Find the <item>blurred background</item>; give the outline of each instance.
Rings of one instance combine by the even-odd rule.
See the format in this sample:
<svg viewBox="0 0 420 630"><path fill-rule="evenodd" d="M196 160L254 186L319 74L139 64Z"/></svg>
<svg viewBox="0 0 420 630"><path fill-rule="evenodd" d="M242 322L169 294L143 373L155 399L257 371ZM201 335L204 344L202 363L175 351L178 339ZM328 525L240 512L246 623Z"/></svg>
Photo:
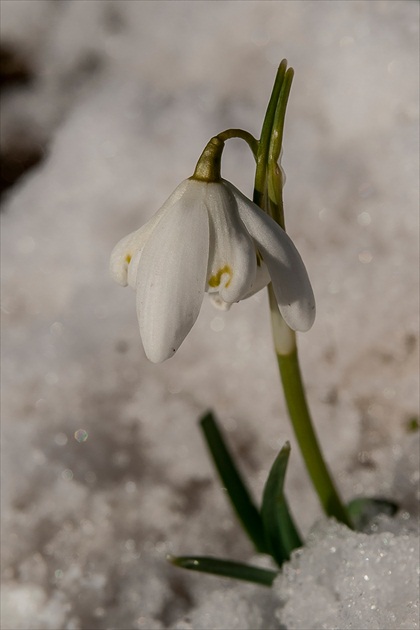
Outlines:
<svg viewBox="0 0 420 630"><path fill-rule="evenodd" d="M278 64L284 56L296 71L286 118L284 150L286 224L309 270L317 301L317 320L311 331L298 339L309 400L324 451L345 499L368 494L396 499L408 528L416 515L418 472L418 3L407 1L158 2L115 0L1 0L1 104L3 455L3 628L188 628L180 622L205 596L225 587L222 580L192 576L166 564L165 554L209 554L247 561L254 551L239 530L207 455L196 421L209 407L215 412L258 500L273 459L287 438L293 443L287 484L290 505L305 535L321 513L295 444L285 411L272 345L265 291L223 313L206 301L196 325L174 358L154 366L145 359L138 331L133 291L114 285L108 277L109 255L116 241L148 220L181 181L192 174L197 159L209 138L228 127L241 127L258 136ZM252 195L253 159L245 145L236 139L226 144L222 174L248 195Z"/></svg>

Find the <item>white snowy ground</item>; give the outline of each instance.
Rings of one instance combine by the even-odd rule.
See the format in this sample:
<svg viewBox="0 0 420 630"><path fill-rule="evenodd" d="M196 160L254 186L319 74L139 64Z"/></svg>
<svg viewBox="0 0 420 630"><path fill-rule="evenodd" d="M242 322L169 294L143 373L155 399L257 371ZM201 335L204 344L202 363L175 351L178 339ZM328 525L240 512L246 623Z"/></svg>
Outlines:
<svg viewBox="0 0 420 630"><path fill-rule="evenodd" d="M10 190L3 208L3 474L2 625L3 629L276 628L418 628L418 541L416 528L418 491L418 433L407 430L409 419L418 415L417 347L418 277L417 221L418 177L418 2L181 2L12 0L1 2L2 37L28 59L37 77L34 83L5 94L2 106L3 142L18 128L35 142L49 142L45 160ZM272 350L265 292L223 314L206 302L194 329L173 359L157 367L145 359L137 328L134 294L108 279L108 255L117 240L149 219L180 181L191 174L200 151L211 136L227 127L243 127L258 135L277 65L285 56L296 72L288 113L283 164L288 178L285 194L288 230L306 261L317 299L318 315L314 328L299 340L308 394L323 448L345 499L376 494L399 502L399 516L372 524L369 535L353 533L323 518L295 445L285 411ZM260 563L234 519L206 453L196 420L209 407L214 409L258 499L275 454L287 438L293 443L287 489L293 512L309 542L293 558L271 589L190 573L167 565L165 554L206 554ZM223 173L247 194L251 193L254 164L239 140L226 145Z"/></svg>

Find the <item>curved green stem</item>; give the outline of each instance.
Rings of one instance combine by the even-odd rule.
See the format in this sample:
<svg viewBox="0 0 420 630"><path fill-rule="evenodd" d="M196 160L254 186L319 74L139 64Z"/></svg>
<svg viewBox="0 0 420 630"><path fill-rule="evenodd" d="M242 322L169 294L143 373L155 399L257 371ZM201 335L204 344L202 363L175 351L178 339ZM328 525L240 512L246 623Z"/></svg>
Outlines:
<svg viewBox="0 0 420 630"><path fill-rule="evenodd" d="M211 138L204 149L197 163L193 175L189 178L208 183L221 182L221 160L224 147L226 140L234 138L244 139L250 147L255 159L257 159L258 142L252 134L242 129L228 129Z"/></svg>
<svg viewBox="0 0 420 630"><path fill-rule="evenodd" d="M257 139L250 133L244 130L240 129L228 129L218 134L215 136L225 143L226 140L236 138L244 140L249 146L252 152L255 159L257 159L258 146L259 144Z"/></svg>

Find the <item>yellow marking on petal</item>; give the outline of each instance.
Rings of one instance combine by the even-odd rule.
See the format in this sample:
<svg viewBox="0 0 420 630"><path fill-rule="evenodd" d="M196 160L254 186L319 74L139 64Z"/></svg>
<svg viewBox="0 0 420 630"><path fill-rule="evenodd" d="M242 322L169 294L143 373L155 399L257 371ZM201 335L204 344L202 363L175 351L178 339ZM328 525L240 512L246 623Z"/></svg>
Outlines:
<svg viewBox="0 0 420 630"><path fill-rule="evenodd" d="M233 273L231 268L229 265L225 265L225 266L219 269L216 274L210 277L208 283L210 287L215 288L220 285L221 279L224 274L228 274L229 278L225 286L226 288L229 287L232 277Z"/></svg>
<svg viewBox="0 0 420 630"><path fill-rule="evenodd" d="M132 257L130 254L128 254L125 256L125 260L127 263L128 265L131 261Z"/></svg>

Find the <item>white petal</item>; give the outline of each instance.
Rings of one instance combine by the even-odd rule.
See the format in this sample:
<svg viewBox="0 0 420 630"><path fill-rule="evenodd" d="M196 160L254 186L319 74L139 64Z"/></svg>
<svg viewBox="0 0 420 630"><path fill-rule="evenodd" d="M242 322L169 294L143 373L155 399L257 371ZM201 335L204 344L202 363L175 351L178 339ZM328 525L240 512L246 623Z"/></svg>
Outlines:
<svg viewBox="0 0 420 630"><path fill-rule="evenodd" d="M123 286L127 286L127 282L133 288L135 288L138 264L143 247L154 228L164 215L168 208L174 205L184 194L187 187L188 180L185 180L179 185L168 199L150 220L140 228L121 239L114 248L111 254L110 263L110 274L112 279Z"/></svg>
<svg viewBox="0 0 420 630"><path fill-rule="evenodd" d="M205 201L208 210L210 225L210 249L207 282L207 289L209 293L217 292L221 300L228 303L238 302L242 296L250 291L254 283L257 263L255 246L238 214L236 201L230 189L222 183L209 183L207 187Z"/></svg>
<svg viewBox="0 0 420 630"><path fill-rule="evenodd" d="M221 299L217 293L213 293L209 296L211 302L213 306L219 310L224 311L229 311L232 305L232 303L228 303Z"/></svg>
<svg viewBox="0 0 420 630"><path fill-rule="evenodd" d="M208 215L203 202L206 184L190 180L184 196L173 205L155 227L145 245L141 256L137 279L137 310L141 335L146 355L153 363L161 362L173 356L192 327L199 313L204 293L208 259L209 239Z"/></svg>
<svg viewBox="0 0 420 630"><path fill-rule="evenodd" d="M257 266L256 275L254 283L250 291L241 298L242 300L250 297L254 295L265 287L269 284L271 280L269 272L267 267L263 260L261 260Z"/></svg>
<svg viewBox="0 0 420 630"><path fill-rule="evenodd" d="M298 251L291 240L275 221L249 200L230 184L237 200L240 217L253 238L256 242L270 273L271 278L281 314L286 322L293 330L302 331L310 330L315 318L315 302L313 293L306 269Z"/></svg>
<svg viewBox="0 0 420 630"><path fill-rule="evenodd" d="M129 266L130 265L134 254L137 250L138 246L141 248L150 232L146 230L148 223L146 225L121 239L114 248L111 254L110 263L110 274L112 279L123 286L127 286L127 277Z"/></svg>

